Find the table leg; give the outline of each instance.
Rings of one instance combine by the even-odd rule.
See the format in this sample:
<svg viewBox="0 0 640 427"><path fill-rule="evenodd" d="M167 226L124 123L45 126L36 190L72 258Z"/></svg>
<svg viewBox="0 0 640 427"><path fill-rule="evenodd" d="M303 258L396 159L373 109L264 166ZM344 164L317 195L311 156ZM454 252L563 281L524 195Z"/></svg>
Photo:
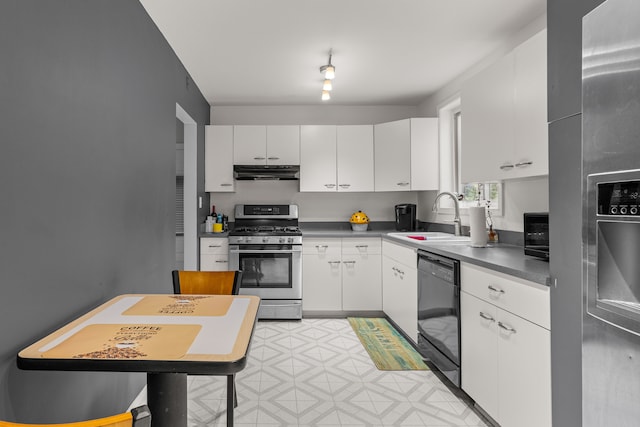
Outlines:
<svg viewBox="0 0 640 427"><path fill-rule="evenodd" d="M228 375L227 378L227 427L233 427L234 423L234 418L235 396L235 384L234 375Z"/></svg>
<svg viewBox="0 0 640 427"><path fill-rule="evenodd" d="M152 417L152 427L187 427L187 374L179 373L147 373L147 401Z"/></svg>

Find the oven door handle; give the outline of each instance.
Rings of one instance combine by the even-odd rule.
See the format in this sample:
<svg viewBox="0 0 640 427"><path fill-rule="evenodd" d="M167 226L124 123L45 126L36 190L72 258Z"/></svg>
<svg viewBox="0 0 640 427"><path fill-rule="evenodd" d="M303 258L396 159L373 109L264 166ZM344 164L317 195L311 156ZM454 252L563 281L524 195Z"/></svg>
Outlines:
<svg viewBox="0 0 640 427"><path fill-rule="evenodd" d="M301 251L291 250L266 250L262 249L252 250L241 250L231 249L230 248L229 253L236 253L240 254L245 253L262 254L279 253L288 253L292 254L300 252Z"/></svg>

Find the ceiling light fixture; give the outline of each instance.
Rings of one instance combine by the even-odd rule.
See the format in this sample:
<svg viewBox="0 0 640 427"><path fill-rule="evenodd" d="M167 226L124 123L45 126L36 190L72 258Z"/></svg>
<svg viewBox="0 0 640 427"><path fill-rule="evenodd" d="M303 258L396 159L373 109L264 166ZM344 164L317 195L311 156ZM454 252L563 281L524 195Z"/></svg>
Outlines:
<svg viewBox="0 0 640 427"><path fill-rule="evenodd" d="M329 55L329 60L327 65L324 65L320 67L320 72L325 74L325 79L332 80L335 76L335 66L333 66L331 62L332 56L332 50L330 50Z"/></svg>
<svg viewBox="0 0 640 427"><path fill-rule="evenodd" d="M322 89L322 95L321 99L324 101L331 99L330 92L332 89L332 81L335 77L335 67L331 64L332 54L332 49L329 52L329 59L328 64L320 67L320 72L324 74L324 80Z"/></svg>

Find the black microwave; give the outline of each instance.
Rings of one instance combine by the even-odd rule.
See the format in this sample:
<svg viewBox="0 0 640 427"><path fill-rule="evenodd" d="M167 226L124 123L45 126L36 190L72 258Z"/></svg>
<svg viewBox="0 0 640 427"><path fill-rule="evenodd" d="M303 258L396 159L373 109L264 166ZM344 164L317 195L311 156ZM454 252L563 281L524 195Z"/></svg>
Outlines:
<svg viewBox="0 0 640 427"><path fill-rule="evenodd" d="M525 255L529 255L548 260L549 258L549 217L548 213L524 213L524 251Z"/></svg>

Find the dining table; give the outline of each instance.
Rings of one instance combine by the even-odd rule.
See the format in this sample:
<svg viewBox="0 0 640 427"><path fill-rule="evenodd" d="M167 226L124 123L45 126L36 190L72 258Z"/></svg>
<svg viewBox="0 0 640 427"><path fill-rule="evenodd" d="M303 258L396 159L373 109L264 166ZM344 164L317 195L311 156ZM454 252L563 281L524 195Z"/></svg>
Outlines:
<svg viewBox="0 0 640 427"><path fill-rule="evenodd" d="M187 427L187 375L227 376L227 426L233 426L234 418L235 374L245 368L261 299L255 296L227 295L124 294L113 298L20 351L17 356L17 367L27 370L126 372L144 372L147 376L147 401L152 417L152 427Z"/></svg>

